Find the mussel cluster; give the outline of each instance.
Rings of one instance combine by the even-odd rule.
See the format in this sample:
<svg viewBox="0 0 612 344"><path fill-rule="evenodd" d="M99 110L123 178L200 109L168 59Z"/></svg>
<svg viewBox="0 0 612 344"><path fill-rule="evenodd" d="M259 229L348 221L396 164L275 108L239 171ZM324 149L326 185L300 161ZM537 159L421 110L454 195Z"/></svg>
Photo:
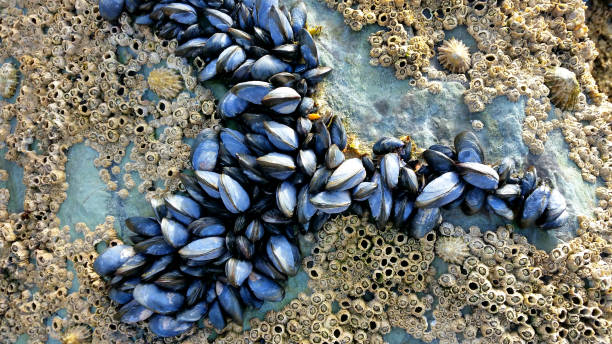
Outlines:
<svg viewBox="0 0 612 344"><path fill-rule="evenodd" d="M219 102L218 109L228 127L204 129L199 135L192 156L194 171L180 175L186 193L170 195L163 200L152 200L155 218L131 217L125 223L134 234L130 238L134 245L117 245L109 248L96 259L93 269L101 275L109 276L110 298L120 305L119 315L125 324L148 320L150 330L160 337L176 336L188 330L197 321L206 316L215 328L224 329L227 317L242 324L243 306L260 307L263 301L278 301L284 297L283 280L297 273L301 260L296 238L300 231L316 231L334 214L350 210L361 214L367 207L378 226L385 226L389 220L420 238L441 222L440 207L460 206L470 215L485 207L510 220L520 212L520 222L527 226L537 223L544 228L557 227L568 219L563 196L550 188L547 181L538 182L534 170L529 170L520 178L514 175L512 161L507 159L495 167L485 165L481 146L473 132L463 132L455 138L454 148L436 144L422 153L422 160L413 155L412 141L383 137L373 147L374 158L347 152L347 134L339 117L319 117L312 95L315 85L332 69L319 66L317 48L306 26L306 10L303 2L288 11L275 0L237 1L191 0L176 2L100 0L100 13L107 19L116 19L124 8L135 15L137 23L154 25L160 36L180 41L175 52L201 64L200 82L221 75L231 87Z"/></svg>

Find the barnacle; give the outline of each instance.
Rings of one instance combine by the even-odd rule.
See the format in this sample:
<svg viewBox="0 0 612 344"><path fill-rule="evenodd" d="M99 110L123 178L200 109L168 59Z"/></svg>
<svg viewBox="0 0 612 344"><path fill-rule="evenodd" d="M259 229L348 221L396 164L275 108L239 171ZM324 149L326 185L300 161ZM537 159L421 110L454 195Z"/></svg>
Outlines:
<svg viewBox="0 0 612 344"><path fill-rule="evenodd" d="M449 40L444 41L438 49L438 60L443 67L454 73L463 73L467 72L471 65L471 59L468 47L463 42L453 38Z"/></svg>
<svg viewBox="0 0 612 344"><path fill-rule="evenodd" d="M179 92L183 89L183 85L181 77L175 70L167 68L158 68L151 71L148 76L147 81L150 89L161 97L168 99L175 98Z"/></svg>
<svg viewBox="0 0 612 344"><path fill-rule="evenodd" d="M468 257L470 253L468 245L462 237L442 237L436 241L435 249L438 256L443 260L449 263L462 264L464 260Z"/></svg>
<svg viewBox="0 0 612 344"><path fill-rule="evenodd" d="M14 95L18 81L18 74L17 70L13 64L9 62L3 64L0 68L0 97L6 98L10 98Z"/></svg>
<svg viewBox="0 0 612 344"><path fill-rule="evenodd" d="M62 344L84 344L89 342L91 338L91 329L84 325L79 325L68 329L62 337Z"/></svg>
<svg viewBox="0 0 612 344"><path fill-rule="evenodd" d="M580 92L580 86L574 72L562 67L554 67L545 73L545 84L550 90L550 100L557 106L564 110L570 110L574 108L578 101L578 96Z"/></svg>

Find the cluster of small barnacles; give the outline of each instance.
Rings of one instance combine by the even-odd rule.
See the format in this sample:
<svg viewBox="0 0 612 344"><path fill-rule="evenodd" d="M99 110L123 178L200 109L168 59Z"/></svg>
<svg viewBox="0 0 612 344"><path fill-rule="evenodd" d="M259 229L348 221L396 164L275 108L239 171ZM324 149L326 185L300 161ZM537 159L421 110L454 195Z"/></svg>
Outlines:
<svg viewBox="0 0 612 344"><path fill-rule="evenodd" d="M606 100L605 94L600 93L591 72L591 66L598 54L594 43L588 38L585 20L585 6L578 0L556 2L542 1L533 2L480 0L474 1L448 0L442 1L422 0L399 0L349 1L325 0L326 4L343 15L345 23L357 31L368 25L379 25L385 29L373 33L369 36L371 64L394 68L397 79L408 79L409 84L438 94L440 85L430 80L461 81L467 86L464 101L470 112L479 113L496 97L503 96L514 102L522 98L527 99L526 118L523 130L524 141L534 155L544 153L544 145L553 126L547 121L552 102L561 109L582 111L587 104L585 93L597 106ZM545 74L561 66L575 82L572 88L558 87L559 80L545 81ZM475 52L471 53L462 41L447 38L447 32L464 27L476 42ZM430 66L430 58L437 56L443 71Z"/></svg>

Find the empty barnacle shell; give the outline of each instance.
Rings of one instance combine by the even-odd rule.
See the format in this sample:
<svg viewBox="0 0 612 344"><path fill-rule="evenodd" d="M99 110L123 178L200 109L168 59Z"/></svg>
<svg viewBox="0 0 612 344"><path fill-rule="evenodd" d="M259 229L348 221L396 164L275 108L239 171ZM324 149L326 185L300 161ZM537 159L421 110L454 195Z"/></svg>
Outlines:
<svg viewBox="0 0 612 344"><path fill-rule="evenodd" d="M468 71L471 66L471 59L468 47L461 41L454 38L449 39L451 40L445 40L438 49L438 60L443 67L454 73L464 73Z"/></svg>
<svg viewBox="0 0 612 344"><path fill-rule="evenodd" d="M553 67L546 72L544 76L545 81L545 85L549 88L550 92L549 96L552 103L556 106L564 110L572 110L578 102L578 97L580 93L580 85L574 72L562 67Z"/></svg>

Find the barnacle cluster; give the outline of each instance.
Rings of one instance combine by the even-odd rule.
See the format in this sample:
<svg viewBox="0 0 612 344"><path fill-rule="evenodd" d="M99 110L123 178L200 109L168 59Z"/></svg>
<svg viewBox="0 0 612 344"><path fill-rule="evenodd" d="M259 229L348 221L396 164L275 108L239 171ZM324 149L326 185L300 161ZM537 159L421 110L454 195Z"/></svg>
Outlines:
<svg viewBox="0 0 612 344"><path fill-rule="evenodd" d="M561 342L597 342L606 343L610 341L610 320L611 310L610 287L612 282L611 263L607 252L611 249L610 242L593 233L582 232L578 238L558 246L549 253L539 250L527 243L526 238L512 232L512 226L500 227L495 231L481 232L479 228L473 227L466 231L461 227L447 224L441 227L439 240L454 238L468 242L470 256L461 262L452 262L431 288L438 302L433 311L436 324L432 326L432 333L449 343L482 338L488 342L498 342L507 343L532 341L554 343ZM466 307L471 307L472 313L463 315L461 311Z"/></svg>
<svg viewBox="0 0 612 344"><path fill-rule="evenodd" d="M369 35L371 65L393 66L398 79L409 79L411 85L437 92L435 79L460 81L468 86L463 99L471 112L481 112L495 97L504 96L515 103L521 97L527 98L526 117L522 132L524 141L534 155L543 153L548 134L554 128L548 120L551 99L572 99L572 109L581 111L587 103L586 96L598 106L607 98L599 91L591 72L593 62L598 55L594 42L589 39L585 19L585 6L581 0L554 1L488 0L465 1L459 0L397 0L351 1L325 0L326 4L343 15L345 23L357 31L368 25L378 25L385 28ZM543 80L546 71L555 67L562 67L575 74L579 86L570 88L570 94L563 93L566 88L548 87ZM447 39L447 32L456 28L465 28L476 42L478 51L472 54L470 63L462 42ZM436 52L441 65L453 73L465 73L465 75L448 74L429 65L429 60ZM602 2L595 6L597 13L606 13ZM448 51L455 51L455 59L451 63ZM600 15L598 20L606 22L606 15ZM597 40L605 48L605 38ZM599 30L607 30L606 24L602 23ZM607 66L605 58L600 66Z"/></svg>
<svg viewBox="0 0 612 344"><path fill-rule="evenodd" d="M234 343L244 340L254 341L263 340L267 343L323 343L327 342L350 343L384 343L383 336L389 333L393 327L402 327L418 339L427 329L426 311L432 308L433 300L430 296L418 294L427 290L427 286L435 280L435 270L431 265L435 256L434 251L435 233L431 233L421 239L415 239L389 226L380 230L366 219L355 215L336 217L326 223L322 229L311 237L316 243L311 250L311 255L303 260L303 267L310 278L308 284L311 294L302 293L282 310L269 312L263 321L254 317L250 322L252 328L241 334L229 332L216 343ZM340 307L334 310L334 303Z"/></svg>
<svg viewBox="0 0 612 344"><path fill-rule="evenodd" d="M379 229L355 215L334 218L316 235L318 242L304 261L304 269L310 276L310 294L301 294L281 310L269 312L263 320L255 318L250 321L251 329L241 333L236 329L229 329L216 343L263 340L267 343L319 343L336 341L340 343L384 343L383 336L393 327L403 328L409 334L426 342L457 343L468 341L499 343L545 342L608 343L610 339L612 264L609 254L612 245L597 233L581 230L578 237L557 247L549 253L537 249L522 236L515 233L511 225L484 232L476 226L467 230L449 223L443 223L438 234L418 240L407 237L393 228ZM466 255L442 256L450 264L438 271L431 265L432 249L449 244L468 251ZM430 310L434 320L423 315ZM333 301L337 301L339 308L332 308Z"/></svg>
<svg viewBox="0 0 612 344"><path fill-rule="evenodd" d="M595 60L593 66L593 74L601 91L608 96L612 94L612 26L610 22L612 15L612 10L608 2L604 0L591 1L586 13L587 25L589 29L589 37L594 42L599 54Z"/></svg>
<svg viewBox="0 0 612 344"><path fill-rule="evenodd" d="M91 245L75 245L67 227L61 227L57 213L66 198L67 183L65 167L70 146L83 142L97 150L100 156L92 162L101 169L100 176L111 190L118 190L120 196L128 195L128 190L137 186L141 192L161 193L178 188L178 174L168 173L188 166L190 147L182 142L183 137L194 137L203 127L210 124L215 102L210 91L196 84L194 72L186 62L173 56L176 43L158 39L146 27L136 28L126 16L115 26L101 20L93 1L33 1L23 3L24 8L16 6L14 1L0 2L0 59L17 68L20 77L14 101L0 100L0 146L5 152L3 158L23 168L25 191L22 213L9 213L7 206L10 195L7 188L0 189L0 296L0 342L14 342L20 334L27 334L32 342L43 342L50 338L81 338L85 333L81 325L93 330L93 338L100 342L114 331L128 331L103 314L110 302L103 294L101 281L85 271L80 272L76 257L86 266L96 248ZM153 101L144 96L148 86L143 75L138 73L142 68L154 66L162 61L179 72L187 90L172 100ZM80 287L71 293L73 274L67 255L75 263ZM120 165L129 151L131 160L124 170ZM137 185L130 171L137 171L142 182ZM53 318L53 332L46 327L47 319ZM8 179L8 171L1 171L0 180ZM87 237L92 235L87 229L77 228ZM66 315L55 315L63 308L67 309Z"/></svg>

